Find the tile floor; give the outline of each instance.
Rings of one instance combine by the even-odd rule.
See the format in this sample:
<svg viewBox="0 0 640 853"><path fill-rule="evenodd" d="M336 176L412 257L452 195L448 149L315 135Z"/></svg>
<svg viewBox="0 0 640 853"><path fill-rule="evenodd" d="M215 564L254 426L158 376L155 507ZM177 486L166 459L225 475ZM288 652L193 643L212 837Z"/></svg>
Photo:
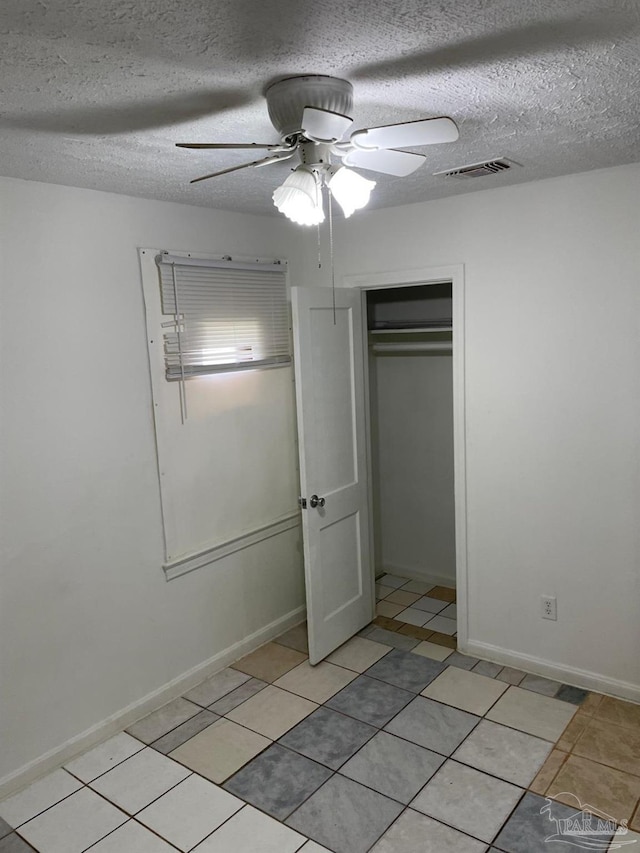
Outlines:
<svg viewBox="0 0 640 853"><path fill-rule="evenodd" d="M169 853L177 851L200 853L336 853L552 853L554 821L571 817L583 802L629 826L627 835L583 838L586 846L614 850L624 843L640 841L640 707L463 655L455 650L455 591L387 575L378 586L379 612L373 623L314 668L308 665L305 627L299 625L110 739L0 804L0 853Z"/></svg>

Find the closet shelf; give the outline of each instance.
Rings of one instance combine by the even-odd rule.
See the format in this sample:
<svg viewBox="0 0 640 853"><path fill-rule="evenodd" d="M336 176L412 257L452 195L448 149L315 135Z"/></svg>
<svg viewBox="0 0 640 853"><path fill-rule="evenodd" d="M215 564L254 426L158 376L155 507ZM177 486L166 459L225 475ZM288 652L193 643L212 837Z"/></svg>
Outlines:
<svg viewBox="0 0 640 853"><path fill-rule="evenodd" d="M379 335L416 334L435 333L452 332L452 325L444 325L440 326L414 327L384 328L386 329L370 329L368 334L377 336Z"/></svg>

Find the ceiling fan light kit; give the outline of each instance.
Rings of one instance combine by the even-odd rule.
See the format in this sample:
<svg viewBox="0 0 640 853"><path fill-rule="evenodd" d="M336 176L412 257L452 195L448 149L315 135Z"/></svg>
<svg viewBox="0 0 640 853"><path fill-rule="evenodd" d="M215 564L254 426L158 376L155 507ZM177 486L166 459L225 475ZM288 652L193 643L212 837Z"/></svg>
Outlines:
<svg viewBox="0 0 640 853"><path fill-rule="evenodd" d="M268 157L215 172L196 179L192 183L247 168L268 165L299 154L300 163L283 184L274 191L273 200L279 211L297 224L316 225L324 220L322 189L326 186L341 206L346 217L367 204L375 184L347 167L353 167L400 177L409 175L425 162L426 156L398 148L453 142L458 138L458 128L451 118L444 117L430 118L378 127L361 129L347 135L352 125L353 87L348 81L323 75L307 75L286 78L271 85L265 92L269 117L280 137L280 143L210 143L180 143L178 147L199 149L262 148L272 152ZM342 165L332 164L332 157L340 161Z"/></svg>

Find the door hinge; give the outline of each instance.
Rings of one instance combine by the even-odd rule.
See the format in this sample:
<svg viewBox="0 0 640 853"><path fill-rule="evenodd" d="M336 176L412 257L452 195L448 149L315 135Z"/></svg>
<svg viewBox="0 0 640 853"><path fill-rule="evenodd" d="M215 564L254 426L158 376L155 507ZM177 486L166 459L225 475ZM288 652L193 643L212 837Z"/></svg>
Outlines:
<svg viewBox="0 0 640 853"><path fill-rule="evenodd" d="M306 498L302 497L298 497L298 504L301 509L306 509L307 507L307 502Z"/></svg>

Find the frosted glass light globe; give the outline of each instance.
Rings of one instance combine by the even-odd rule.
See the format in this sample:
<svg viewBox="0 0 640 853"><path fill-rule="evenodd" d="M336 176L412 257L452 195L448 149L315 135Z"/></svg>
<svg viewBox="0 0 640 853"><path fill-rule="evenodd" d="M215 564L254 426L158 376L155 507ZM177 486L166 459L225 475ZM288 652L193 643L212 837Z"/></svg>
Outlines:
<svg viewBox="0 0 640 853"><path fill-rule="evenodd" d="M316 174L305 166L298 166L279 188L275 190L272 196L274 203L278 210L295 223L303 225L316 225L324 221L324 213L322 201L321 186Z"/></svg>
<svg viewBox="0 0 640 853"><path fill-rule="evenodd" d="M366 206L370 199L371 193L377 182L368 180L357 173L345 167L341 167L333 175L328 184L329 189L342 208L346 219L351 216L353 212Z"/></svg>

